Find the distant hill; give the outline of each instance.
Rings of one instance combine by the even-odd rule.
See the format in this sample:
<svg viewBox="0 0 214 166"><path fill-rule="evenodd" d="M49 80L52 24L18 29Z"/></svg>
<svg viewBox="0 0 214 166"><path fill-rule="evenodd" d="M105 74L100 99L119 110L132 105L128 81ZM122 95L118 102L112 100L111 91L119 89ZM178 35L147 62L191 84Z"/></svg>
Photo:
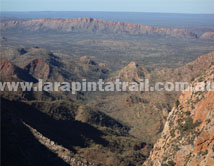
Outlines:
<svg viewBox="0 0 214 166"><path fill-rule="evenodd" d="M209 32L203 29L205 28L210 27L213 27L214 23L214 15L212 14L188 14L168 13L164 13L130 12L102 12L96 11L98 12L92 11L87 12L85 11L49 11L21 12L3 12L2 10L1 15L3 17L21 19L29 19L52 18L75 18L86 17L95 18L103 20L114 21L127 22L135 24L148 25L156 27L169 28L182 28L195 29L197 26L197 32L202 30L204 32Z"/></svg>
<svg viewBox="0 0 214 166"><path fill-rule="evenodd" d="M39 32L46 32L50 31L59 32L79 32L102 33L114 33L119 34L123 33L128 34L142 35L161 36L166 36L182 38L197 38L196 34L190 31L183 29L158 28L136 24L127 23L114 21L108 21L100 20L92 18L75 18L71 19L42 19L22 21L12 21L4 22L0 24L0 28L3 30L13 30Z"/></svg>

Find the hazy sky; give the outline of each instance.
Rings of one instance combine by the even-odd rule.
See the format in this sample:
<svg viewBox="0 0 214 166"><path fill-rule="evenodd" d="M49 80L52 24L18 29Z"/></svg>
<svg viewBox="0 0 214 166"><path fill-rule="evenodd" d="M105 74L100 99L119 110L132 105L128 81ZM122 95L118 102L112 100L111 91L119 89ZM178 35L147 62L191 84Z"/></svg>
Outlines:
<svg viewBox="0 0 214 166"><path fill-rule="evenodd" d="M141 12L153 12L176 13L214 13L214 0L1 0L1 10L4 11L120 11Z"/></svg>

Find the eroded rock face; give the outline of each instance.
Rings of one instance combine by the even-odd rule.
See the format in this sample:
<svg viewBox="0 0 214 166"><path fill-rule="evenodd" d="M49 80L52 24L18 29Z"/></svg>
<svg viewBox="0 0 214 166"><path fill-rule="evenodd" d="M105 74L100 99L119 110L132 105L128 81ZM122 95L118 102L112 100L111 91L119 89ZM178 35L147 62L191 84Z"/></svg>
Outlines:
<svg viewBox="0 0 214 166"><path fill-rule="evenodd" d="M16 81L20 80L24 81L37 82L37 80L25 71L22 69L14 65L8 61L4 59L0 58L0 72L1 80L4 81Z"/></svg>
<svg viewBox="0 0 214 166"><path fill-rule="evenodd" d="M29 64L27 64L24 68L25 70L36 78L39 79L47 79L49 75L50 71L50 68L48 64L41 59L39 58L37 59L32 60Z"/></svg>
<svg viewBox="0 0 214 166"><path fill-rule="evenodd" d="M155 28L150 26L146 26L135 24L126 23L113 21L109 21L99 20L92 18L74 18L72 19L42 19L23 21L13 21L5 22L0 24L0 28L4 30L8 30L15 29L22 30L24 29L30 31L47 31L49 30L63 32L92 32L113 33L119 33L138 34L142 34L155 36L159 35L164 36L168 36L182 38L197 38L196 34L190 31L183 29L179 29L159 28Z"/></svg>
<svg viewBox="0 0 214 166"><path fill-rule="evenodd" d="M15 66L9 62L1 58L0 61L0 72L1 76L11 76L15 75Z"/></svg>
<svg viewBox="0 0 214 166"><path fill-rule="evenodd" d="M137 64L135 64L137 63L133 61L131 62L126 66L118 71L118 72L115 76L114 75L112 79L120 79L121 81L130 82L140 82L141 79L149 78L149 76L148 72L144 67Z"/></svg>
<svg viewBox="0 0 214 166"><path fill-rule="evenodd" d="M206 91L202 92L196 91L184 91L180 98L176 103L176 105L170 113L167 119L164 129L160 138L155 145L153 150L150 154L150 156L144 164L146 166L160 166L164 165L169 166L169 165L182 166L186 165L189 166L210 166L214 165L214 101L214 91ZM205 73L196 79L191 85L191 87L196 87L199 82L205 82L214 81L214 66L212 65Z"/></svg>

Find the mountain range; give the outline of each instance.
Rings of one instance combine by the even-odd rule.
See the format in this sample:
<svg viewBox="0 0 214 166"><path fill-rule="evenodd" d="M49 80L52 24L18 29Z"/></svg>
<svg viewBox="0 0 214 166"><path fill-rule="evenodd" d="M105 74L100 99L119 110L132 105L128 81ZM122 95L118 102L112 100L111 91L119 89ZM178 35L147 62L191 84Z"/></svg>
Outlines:
<svg viewBox="0 0 214 166"><path fill-rule="evenodd" d="M114 33L116 34L121 33L125 33L139 35L166 36L184 38L197 38L197 34L194 33L190 31L183 29L179 29L159 28L155 28L151 26L146 26L134 24L117 22L113 21L107 21L99 20L92 18L76 18L72 19L44 19L30 20L22 21L16 20L18 21L12 21L4 22L0 24L0 28L3 30L11 30L16 29L20 31L28 30L29 31L35 31L46 32L50 30L52 31L61 32L83 32L104 33ZM203 35L203 39L207 37L207 35Z"/></svg>
<svg viewBox="0 0 214 166"><path fill-rule="evenodd" d="M16 166L52 165L57 166L66 165L75 166L79 165L100 166L195 166L213 166L213 112L214 108L213 101L213 92L198 92L192 91L186 92L168 91L140 92L87 92L81 91L74 94L67 92L45 92L23 91L11 92L7 89L1 93L2 128L3 152L3 164ZM213 81L214 68L213 33L208 31L200 33L191 30L171 28L158 28L150 26L112 21L106 21L92 18L54 19L2 19L0 26L2 34L0 48L0 81L24 81L33 82L33 86L37 86L39 80L54 82L69 82L86 80L95 82L102 78L105 82L117 80L139 83L141 79L149 79L151 87L158 82L188 82L192 88L198 83Z"/></svg>

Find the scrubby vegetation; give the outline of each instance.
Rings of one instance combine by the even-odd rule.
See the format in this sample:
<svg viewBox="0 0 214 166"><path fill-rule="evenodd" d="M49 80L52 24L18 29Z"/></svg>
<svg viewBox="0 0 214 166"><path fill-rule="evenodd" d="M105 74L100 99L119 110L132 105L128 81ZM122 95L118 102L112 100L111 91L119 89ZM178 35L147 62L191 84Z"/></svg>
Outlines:
<svg viewBox="0 0 214 166"><path fill-rule="evenodd" d="M180 123L180 126L179 124L178 129L182 132L186 132L190 131L200 125L201 122L199 121L197 121L194 123L192 118L190 117L188 117L184 119L182 123Z"/></svg>

